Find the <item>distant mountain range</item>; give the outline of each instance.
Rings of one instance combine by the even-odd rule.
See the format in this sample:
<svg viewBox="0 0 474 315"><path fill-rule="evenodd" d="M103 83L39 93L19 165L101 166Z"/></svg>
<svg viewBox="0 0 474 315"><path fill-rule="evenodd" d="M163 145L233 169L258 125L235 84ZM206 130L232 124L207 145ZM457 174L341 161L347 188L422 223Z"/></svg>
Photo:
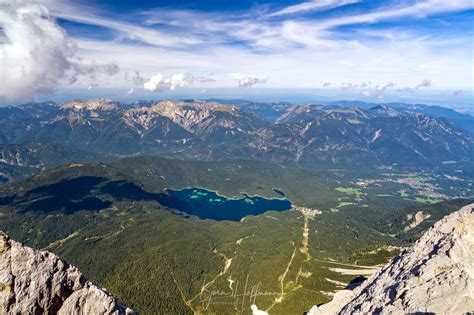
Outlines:
<svg viewBox="0 0 474 315"><path fill-rule="evenodd" d="M337 101L324 104L302 105L302 107L313 109L326 109L357 108L365 110L376 109L389 109L392 115L405 115L418 113L437 118L443 117L451 120L469 132L474 133L474 117L466 113L461 113L449 108L438 106L419 104L395 103L369 103L361 101ZM288 108L295 107L301 107L301 105L293 105L287 102L254 102L242 100L230 100L212 99L212 101L220 103L236 105L244 109L255 112L260 116L271 123L275 123Z"/></svg>
<svg viewBox="0 0 474 315"><path fill-rule="evenodd" d="M254 159L295 164L306 167L348 167L430 169L439 168L472 169L474 152L473 138L474 128L474 117L441 107L424 105L390 104L381 105L358 102L339 102L322 105L293 105L281 102L273 103L258 103L241 101L226 105L218 102L170 101L142 101L131 104L123 104L103 99L84 101L31 103L19 106L0 108L0 177L7 180L16 177L15 173L30 173L43 168L64 163L97 161L132 155L165 155L188 159Z"/></svg>
<svg viewBox="0 0 474 315"><path fill-rule="evenodd" d="M240 110L234 106L226 106L215 103L195 104L197 103L169 102L124 105L106 100L94 100L85 102L79 101L61 104L51 103L29 104L23 106L0 108L0 122L3 127L0 133L0 142L20 144L26 142L60 143L72 148L121 155L130 155L140 153L159 153L175 151L200 145L204 143L211 144L229 140L254 131L268 124L255 114Z"/></svg>
<svg viewBox="0 0 474 315"><path fill-rule="evenodd" d="M472 136L468 133L457 127L447 119L430 117L419 114L400 116L389 116L371 112L355 109L353 110L318 110L315 114L316 118L308 118L308 113L292 112L281 117L286 123L277 124L261 129L249 138L232 145L232 152L238 153L243 151L242 156L252 156L257 158L279 162L294 162L304 166L382 166L421 167L435 167L444 163L472 163L473 145Z"/></svg>

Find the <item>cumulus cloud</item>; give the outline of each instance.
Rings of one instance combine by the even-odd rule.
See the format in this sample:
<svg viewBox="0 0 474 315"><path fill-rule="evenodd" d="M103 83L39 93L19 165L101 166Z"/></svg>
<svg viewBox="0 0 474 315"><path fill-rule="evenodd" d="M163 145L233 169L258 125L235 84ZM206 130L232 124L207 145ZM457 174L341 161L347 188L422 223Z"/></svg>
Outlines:
<svg viewBox="0 0 474 315"><path fill-rule="evenodd" d="M209 74L211 75L205 76L194 77L194 81L196 81L202 83L214 83L217 81L213 78L213 74Z"/></svg>
<svg viewBox="0 0 474 315"><path fill-rule="evenodd" d="M367 87L371 85L371 83L370 81L364 82L362 82L359 84L348 82L344 82L340 83L327 81L322 81L322 85L323 87L327 87L332 86L337 87L343 90L362 88L363 88Z"/></svg>
<svg viewBox="0 0 474 315"><path fill-rule="evenodd" d="M149 81L143 83L145 90L156 92L162 92L168 90L174 90L178 88L182 88L190 86L193 82L206 83L213 83L217 81L212 78L212 74L208 76L195 76L191 74L187 73L182 73L174 74L170 77L166 78L163 74L159 73L151 77Z"/></svg>
<svg viewBox="0 0 474 315"><path fill-rule="evenodd" d="M127 90L126 93L128 95L130 95L134 93L134 89L132 88L131 88Z"/></svg>
<svg viewBox="0 0 474 315"><path fill-rule="evenodd" d="M73 44L69 41L65 32L49 18L47 9L43 5L6 3L0 2L0 27L3 31L6 40L0 46L0 52L2 68L1 74L0 96L11 98L29 97L39 92L50 92L73 66L70 60L74 50Z"/></svg>
<svg viewBox="0 0 474 315"><path fill-rule="evenodd" d="M256 84L262 84L267 82L267 78L262 76L256 75L244 75L240 73L232 73L231 75L234 79L238 80L238 86L241 88L247 88L251 87Z"/></svg>
<svg viewBox="0 0 474 315"><path fill-rule="evenodd" d="M427 79L425 79L419 84L413 87L407 87L397 90L400 92L413 92L421 88L428 88L432 86L432 81Z"/></svg>
<svg viewBox="0 0 474 315"><path fill-rule="evenodd" d="M74 83L81 76L87 76L93 79L98 72L102 72L106 74L116 74L118 70L118 65L107 65L85 64L76 55L76 46L69 38L65 31L50 16L47 8L35 1L0 1L0 30L4 37L0 43L0 54L2 69L0 76L0 96L10 99L31 97L39 93L51 93L61 82Z"/></svg>
<svg viewBox="0 0 474 315"><path fill-rule="evenodd" d="M364 91L360 94L364 97L369 97L370 96L370 92L368 91Z"/></svg>
<svg viewBox="0 0 474 315"><path fill-rule="evenodd" d="M129 81L133 82L136 86L140 86L144 84L146 81L147 80L143 78L139 72L140 71L136 71L133 73L125 73L124 78Z"/></svg>
<svg viewBox="0 0 474 315"><path fill-rule="evenodd" d="M415 91L416 90L420 88L427 87L431 87L432 85L432 84L431 80L428 80L426 79L424 80L419 84L414 87Z"/></svg>
<svg viewBox="0 0 474 315"><path fill-rule="evenodd" d="M354 89L359 87L359 85L358 84L354 84L346 82L342 82L344 83L339 84L339 88L345 90L350 89Z"/></svg>
<svg viewBox="0 0 474 315"><path fill-rule="evenodd" d="M392 82L382 82L384 83L380 83L375 87L376 91L381 92L385 91L388 88L392 87L396 85L396 83Z"/></svg>
<svg viewBox="0 0 474 315"><path fill-rule="evenodd" d="M239 80L239 87L242 88L246 88L251 87L256 84L261 84L266 83L267 80L264 77L263 79L255 77L245 77L240 79Z"/></svg>
<svg viewBox="0 0 474 315"><path fill-rule="evenodd" d="M120 71L120 69L118 65L114 63L110 63L112 64L108 64L99 66L99 68L102 70L100 71L110 76L118 74ZM97 67L97 65L94 66Z"/></svg>
<svg viewBox="0 0 474 315"><path fill-rule="evenodd" d="M178 88L188 87L194 80L194 78L191 74L183 73L174 74L170 77L166 79L163 74L159 73L150 78L150 80L144 83L144 89L155 92L162 92L168 90L174 90Z"/></svg>

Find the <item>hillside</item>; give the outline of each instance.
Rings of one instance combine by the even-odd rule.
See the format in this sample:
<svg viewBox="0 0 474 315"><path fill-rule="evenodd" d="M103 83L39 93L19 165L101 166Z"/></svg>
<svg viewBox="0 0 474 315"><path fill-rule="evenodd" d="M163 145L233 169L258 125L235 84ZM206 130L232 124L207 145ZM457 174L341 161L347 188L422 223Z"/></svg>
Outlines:
<svg viewBox="0 0 474 315"><path fill-rule="evenodd" d="M146 313L159 309L166 313L185 314L196 312L225 314L236 307L244 314L250 314L251 300L228 297L223 303L202 304L209 301L208 292L229 290L229 279L241 289L248 276L250 285L275 294L257 297L258 308L284 314L296 310L301 313L313 305L328 302L332 293L358 276L375 272L378 264L383 263L398 252L400 246L405 246L444 214L470 202L464 199L449 200L430 205L430 198L416 200L418 194L434 194L447 193L454 182L435 177L414 177L374 174L369 178L360 173L336 172L315 172L263 162L243 161L187 161L150 157L135 157L122 159L109 165L97 163L66 165L47 170L37 175L0 187L0 229L33 248L50 250L77 266L94 282L109 289L124 303L139 312ZM283 192L296 208L284 211L267 211L262 214L245 216L239 221L202 219L176 210L170 202L166 188L178 189L197 187L217 192L220 200L242 198L243 194L280 199ZM420 211L424 220L411 228ZM426 186L414 186L415 180L422 181ZM364 186L357 186L356 181L364 181ZM386 196L390 188L394 195Z"/></svg>
<svg viewBox="0 0 474 315"><path fill-rule="evenodd" d="M0 144L0 176L4 177L7 181L15 180L41 171L45 169L67 163L81 163L97 161L110 161L113 159L110 155L75 149L56 143L48 143L28 142L21 144Z"/></svg>
<svg viewBox="0 0 474 315"><path fill-rule="evenodd" d="M381 314L404 313L462 314L471 312L474 308L474 296L473 292L474 284L473 268L474 254L474 204L470 204L440 220L430 229L411 247L403 251L400 256L393 258L391 262L354 290L344 290L337 293L332 302L311 309L309 315L326 314L360 314L377 313Z"/></svg>

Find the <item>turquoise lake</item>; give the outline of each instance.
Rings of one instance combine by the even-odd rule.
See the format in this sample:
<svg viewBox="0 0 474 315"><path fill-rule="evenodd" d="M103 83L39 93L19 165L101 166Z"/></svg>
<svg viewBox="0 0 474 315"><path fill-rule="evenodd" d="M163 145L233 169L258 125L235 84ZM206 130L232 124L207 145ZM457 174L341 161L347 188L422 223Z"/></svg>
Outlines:
<svg viewBox="0 0 474 315"><path fill-rule="evenodd" d="M248 215L258 215L270 210L283 211L291 209L292 205L288 199L284 198L266 198L258 196L250 196L244 193L241 198L229 198L219 195L215 192L199 188L188 188L180 190L166 190L168 197L159 201L166 206L176 209L182 212L199 217L201 219L224 220L239 221L244 217Z"/></svg>

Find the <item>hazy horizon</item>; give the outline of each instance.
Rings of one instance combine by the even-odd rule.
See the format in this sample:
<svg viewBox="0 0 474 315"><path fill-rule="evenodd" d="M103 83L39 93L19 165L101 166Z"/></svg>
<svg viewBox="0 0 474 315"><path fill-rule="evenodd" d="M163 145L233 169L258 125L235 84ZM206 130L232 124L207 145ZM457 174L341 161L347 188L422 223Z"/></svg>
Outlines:
<svg viewBox="0 0 474 315"><path fill-rule="evenodd" d="M453 95L452 91L443 91L431 90L427 92L412 93L408 95L401 95L397 91L385 93L383 97L371 96L363 96L360 91L341 91L337 89L285 89L267 88L237 89L215 88L204 91L200 89L188 88L164 91L160 93L154 93L141 89L130 95L121 89L113 88L106 89L100 88L92 89L65 89L52 94L39 95L32 99L14 100L8 100L0 98L0 106L18 105L34 101L67 101L79 99L105 98L123 102L131 102L141 100L187 99L202 100L212 99L233 100L239 99L260 102L280 102L314 104L344 101L357 101L380 104L387 103L398 103L421 104L447 107L465 113L474 114L473 97L472 93L465 92Z"/></svg>

